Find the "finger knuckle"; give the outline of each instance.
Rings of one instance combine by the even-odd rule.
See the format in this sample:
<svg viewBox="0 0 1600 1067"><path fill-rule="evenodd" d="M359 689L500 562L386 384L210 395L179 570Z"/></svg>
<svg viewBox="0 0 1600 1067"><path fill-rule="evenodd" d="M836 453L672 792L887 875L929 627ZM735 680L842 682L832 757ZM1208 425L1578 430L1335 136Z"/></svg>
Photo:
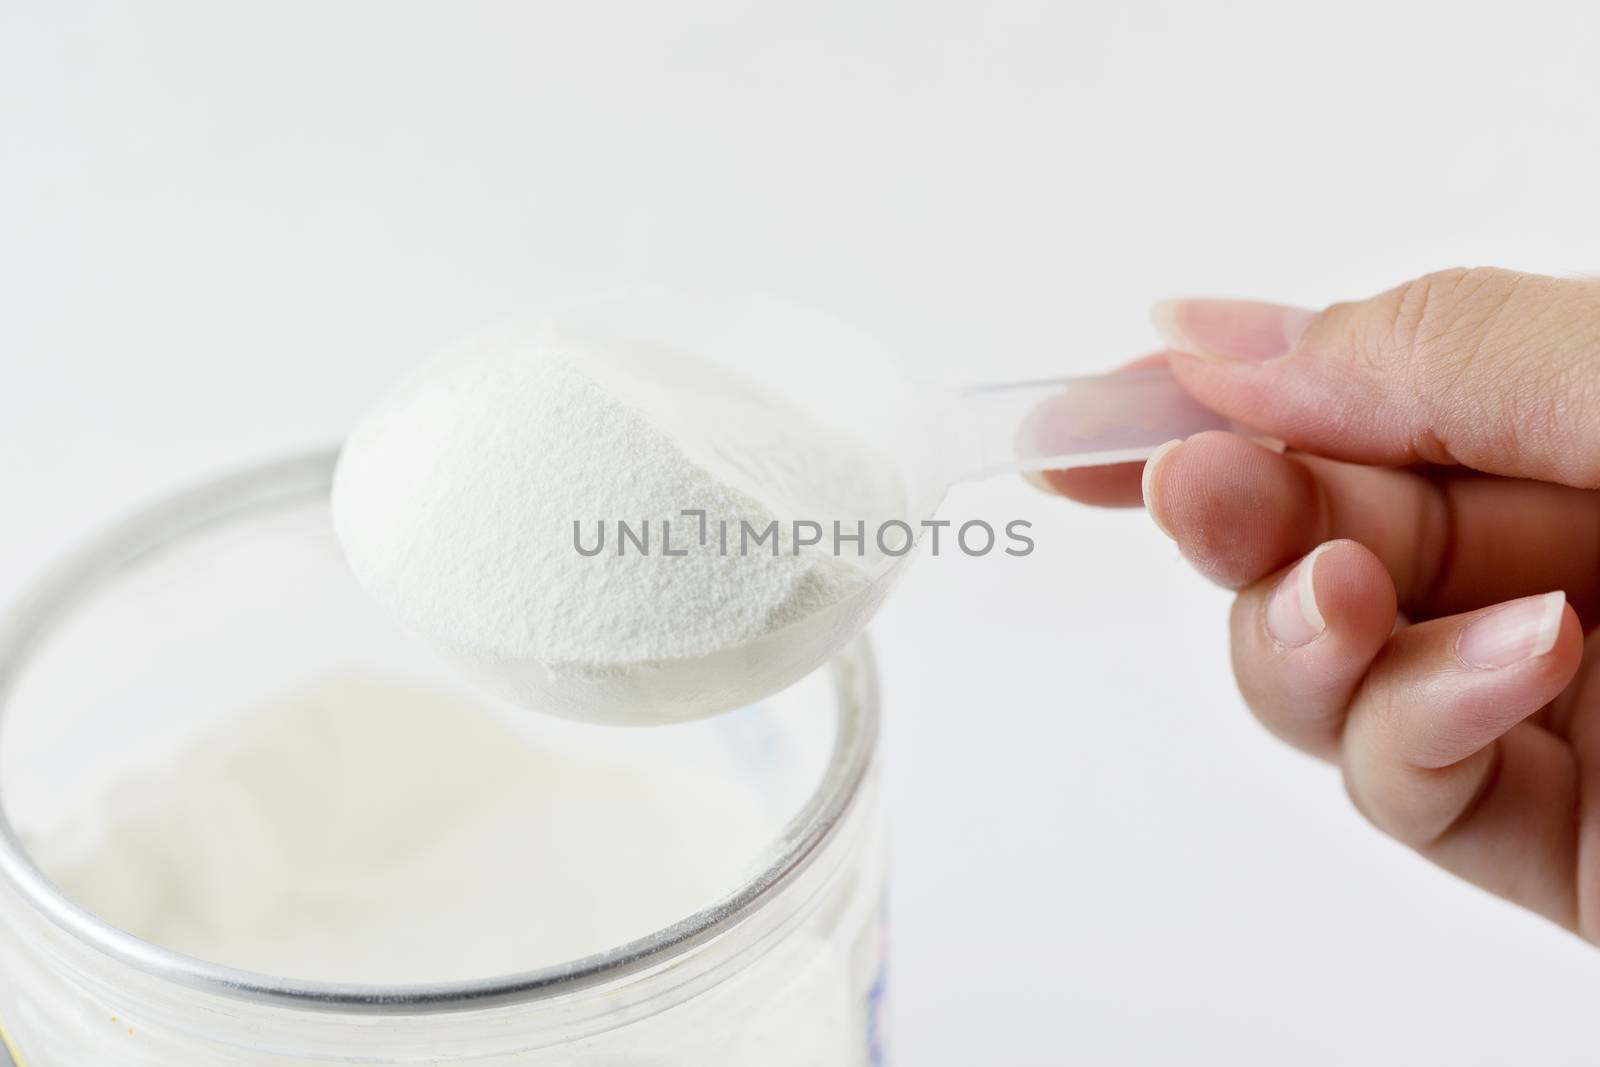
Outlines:
<svg viewBox="0 0 1600 1067"><path fill-rule="evenodd" d="M1347 755L1342 764L1344 788L1354 807L1377 829L1412 849L1425 850L1437 845L1470 818L1493 784L1499 766L1497 749L1492 746L1446 766L1429 766L1431 753L1395 743L1392 739L1373 750Z"/></svg>
<svg viewBox="0 0 1600 1067"><path fill-rule="evenodd" d="M1379 300L1380 313L1369 317L1362 347L1422 410L1411 450L1419 460L1438 463L1460 462L1452 444L1459 438L1472 439L1471 428L1486 421L1503 424L1505 412L1494 410L1499 405L1520 405L1526 419L1539 417L1525 402L1530 388L1544 397L1544 383L1535 383L1523 353L1539 298L1529 276L1499 268L1458 268L1430 273L1399 286Z"/></svg>
<svg viewBox="0 0 1600 1067"><path fill-rule="evenodd" d="M1497 321L1514 300L1524 276L1495 268L1454 268L1424 275L1393 289L1384 302L1385 313L1375 321L1377 347L1410 363L1424 362L1447 368L1465 367L1493 332Z"/></svg>
<svg viewBox="0 0 1600 1067"><path fill-rule="evenodd" d="M1357 811L1377 830L1409 847L1422 848L1436 838L1439 832L1439 820L1419 799L1409 777L1392 771L1380 772L1376 767L1346 764L1343 781L1346 794Z"/></svg>

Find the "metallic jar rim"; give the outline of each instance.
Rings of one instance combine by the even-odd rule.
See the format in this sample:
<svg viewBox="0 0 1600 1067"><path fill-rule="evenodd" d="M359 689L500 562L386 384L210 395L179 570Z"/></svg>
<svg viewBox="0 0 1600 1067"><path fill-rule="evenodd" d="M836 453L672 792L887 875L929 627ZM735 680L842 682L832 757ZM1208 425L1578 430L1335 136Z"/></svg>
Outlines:
<svg viewBox="0 0 1600 1067"><path fill-rule="evenodd" d="M508 976L432 984L353 984L284 979L203 961L153 944L111 925L67 897L28 857L0 799L0 875L31 908L86 947L155 978L234 1000L296 1009L368 1016L435 1014L538 1002L605 984L664 964L736 927L763 904L797 879L840 829L871 766L878 735L878 707L872 661L864 639L860 637L830 664L837 696L837 728L827 767L806 803L784 828L770 861L744 885L705 908L663 929L599 954ZM107 581L192 534L255 513L327 495L337 452L321 451L258 466L202 484L123 520L54 567L0 619L0 745L12 688L53 627Z"/></svg>

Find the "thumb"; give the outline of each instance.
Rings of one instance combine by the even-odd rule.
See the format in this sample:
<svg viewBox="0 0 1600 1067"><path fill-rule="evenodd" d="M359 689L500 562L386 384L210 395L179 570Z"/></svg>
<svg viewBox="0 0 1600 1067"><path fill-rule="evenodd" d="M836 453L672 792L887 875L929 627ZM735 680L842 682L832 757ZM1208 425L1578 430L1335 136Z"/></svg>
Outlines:
<svg viewBox="0 0 1600 1067"><path fill-rule="evenodd" d="M1155 322L1175 350L1169 361L1182 386L1206 406L1296 447L1340 459L1378 465L1459 464L1487 472L1587 487L1600 487L1600 282L1535 276L1488 268L1433 273L1367 300L1333 305L1320 312L1242 301L1184 300L1156 305Z"/></svg>

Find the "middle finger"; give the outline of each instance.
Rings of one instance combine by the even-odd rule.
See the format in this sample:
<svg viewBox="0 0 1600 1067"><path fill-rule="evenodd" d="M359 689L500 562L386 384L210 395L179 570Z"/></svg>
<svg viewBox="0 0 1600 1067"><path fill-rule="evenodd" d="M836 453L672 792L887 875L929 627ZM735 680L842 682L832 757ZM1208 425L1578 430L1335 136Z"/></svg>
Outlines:
<svg viewBox="0 0 1600 1067"><path fill-rule="evenodd" d="M1546 483L1484 476L1431 477L1409 469L1374 468L1301 454L1279 454L1229 433L1208 431L1158 455L1146 469L1145 490L1152 516L1203 574L1232 589L1255 582L1326 541L1346 537L1369 547L1392 577L1401 609L1414 621L1439 617L1555 588L1566 590L1581 619L1594 619L1599 602L1596 577L1600 570L1600 494Z"/></svg>

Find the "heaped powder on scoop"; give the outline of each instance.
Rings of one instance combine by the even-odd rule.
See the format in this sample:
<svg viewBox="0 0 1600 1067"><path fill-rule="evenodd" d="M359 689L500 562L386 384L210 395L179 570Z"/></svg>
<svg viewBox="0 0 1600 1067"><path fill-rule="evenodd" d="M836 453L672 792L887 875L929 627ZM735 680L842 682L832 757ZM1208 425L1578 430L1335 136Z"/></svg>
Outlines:
<svg viewBox="0 0 1600 1067"><path fill-rule="evenodd" d="M594 346L547 333L457 350L418 369L359 424L343 450L334 488L334 521L351 567L371 595L413 629L451 649L600 675L621 665L700 657L777 631L863 589L879 562L872 533L882 521L903 518L900 483L892 467L851 438L719 368L671 353ZM832 522L850 531L865 523L865 555L834 552ZM739 551L742 528L763 531L777 521L779 550ZM821 545L794 549L793 521L818 521L828 532ZM617 522L650 527L650 552L619 544ZM674 558L663 555L662 520L670 524ZM577 549L594 547L603 528L606 547L591 557ZM704 541L699 520L684 510L706 512Z"/></svg>

